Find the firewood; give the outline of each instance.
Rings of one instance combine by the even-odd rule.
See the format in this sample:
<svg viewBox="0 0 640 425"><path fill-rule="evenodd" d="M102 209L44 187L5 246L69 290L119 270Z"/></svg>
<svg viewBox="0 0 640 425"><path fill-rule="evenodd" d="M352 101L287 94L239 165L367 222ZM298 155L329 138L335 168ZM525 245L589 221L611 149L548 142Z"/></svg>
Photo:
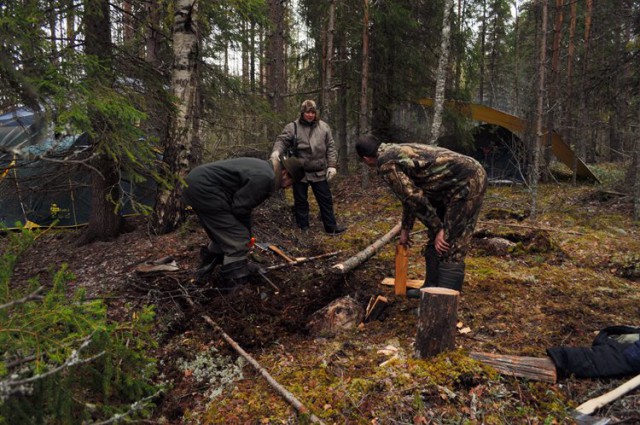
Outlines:
<svg viewBox="0 0 640 425"><path fill-rule="evenodd" d="M378 295L373 302L369 304L366 311L364 321L366 323L375 320L377 320L389 304L387 298L383 296Z"/></svg>
<svg viewBox="0 0 640 425"><path fill-rule="evenodd" d="M420 279L407 279L406 286L406 287L411 288L417 289L421 288L424 282L424 280ZM395 278L391 277L386 277L388 278L384 278L381 284L387 286L395 286Z"/></svg>
<svg viewBox="0 0 640 425"><path fill-rule="evenodd" d="M416 356L420 358L427 358L432 357L446 351L454 349L455 345L458 300L459 298L459 292L451 289L434 287L423 288L420 304L417 335L415 344L416 348Z"/></svg>
<svg viewBox="0 0 640 425"><path fill-rule="evenodd" d="M502 374L526 378L532 380L553 383L557 383L557 373L555 365L549 357L541 357L543 358L499 354L478 352L471 352L469 356L474 359L494 368Z"/></svg>

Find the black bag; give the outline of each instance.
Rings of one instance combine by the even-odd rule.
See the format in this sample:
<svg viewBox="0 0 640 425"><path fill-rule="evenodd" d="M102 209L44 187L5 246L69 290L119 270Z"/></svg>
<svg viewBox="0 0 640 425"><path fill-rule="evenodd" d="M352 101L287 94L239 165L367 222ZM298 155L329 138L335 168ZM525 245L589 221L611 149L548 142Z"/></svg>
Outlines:
<svg viewBox="0 0 640 425"><path fill-rule="evenodd" d="M290 144L286 149L284 155L286 157L296 157L298 156L298 152L297 145L298 147L297 128L297 124L294 120L293 122L294 126L294 136Z"/></svg>

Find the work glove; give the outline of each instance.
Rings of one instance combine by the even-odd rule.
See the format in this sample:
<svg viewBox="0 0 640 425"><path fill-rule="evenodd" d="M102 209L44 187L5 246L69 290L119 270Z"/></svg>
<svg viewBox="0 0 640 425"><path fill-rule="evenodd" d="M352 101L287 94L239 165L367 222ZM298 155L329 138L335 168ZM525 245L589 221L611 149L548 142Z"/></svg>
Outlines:
<svg viewBox="0 0 640 425"><path fill-rule="evenodd" d="M277 163L279 160L280 155L278 151L276 150L274 150L271 154L269 159L272 161Z"/></svg>
<svg viewBox="0 0 640 425"><path fill-rule="evenodd" d="M332 167L329 167L327 170L326 175L327 181L330 181L337 173L337 172L336 168Z"/></svg>

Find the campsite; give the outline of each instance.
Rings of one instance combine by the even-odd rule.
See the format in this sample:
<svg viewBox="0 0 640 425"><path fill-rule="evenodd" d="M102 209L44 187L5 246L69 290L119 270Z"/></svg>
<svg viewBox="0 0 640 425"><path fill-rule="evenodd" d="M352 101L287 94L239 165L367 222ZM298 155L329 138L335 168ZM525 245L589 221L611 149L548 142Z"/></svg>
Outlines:
<svg viewBox="0 0 640 425"><path fill-rule="evenodd" d="M367 425L640 424L640 1L546 0L227 1L0 1L0 425L292 425L296 424Z"/></svg>
<svg viewBox="0 0 640 425"><path fill-rule="evenodd" d="M292 256L304 257L339 251L339 255L269 272L268 277L279 289L261 280L232 296L222 296L210 285L193 285L198 247L206 242L206 235L192 219L182 231L162 236L151 236L140 218L134 231L112 241L76 248L72 242L78 230L44 231L15 268L16 285L36 275L47 286L53 269L66 262L74 276L67 290L86 289L89 299L104 299L114 320L127 322L145 305L156 306L153 334L160 344L151 354L158 360L167 391L158 400L151 423L295 423L296 412L252 367L244 363L224 339L202 317L209 316L282 385L325 423L572 423L570 409L625 382L629 377L592 379L562 377L554 384L505 375L468 357L471 351L543 358L551 346L588 347L599 330L608 326L633 324L639 315L640 238L629 220L629 199L609 194L603 186L586 184L573 189L566 181L541 187L541 215L535 222L527 218L527 194L521 185L490 187L473 243L467 282L461 297L456 350L427 361L414 358L418 301L394 295L394 289L381 283L394 274L394 239L363 265L346 275L336 275L330 268L366 247L393 227L400 217L399 202L371 175L373 189L363 192L356 174L335 183L336 210L350 228L342 237L322 236L317 219L312 222L313 235L302 237L292 226L290 215L291 194L264 204L255 214L257 240L275 243ZM335 300L348 295L364 308L372 295L382 295L391 300L381 319L326 334L311 334L308 325L313 313ZM616 423L638 423L640 396L633 392L599 410L597 416L611 418ZM416 248L410 250L409 279L424 278L424 263L418 248L425 234L416 226ZM139 273L140 266L170 256L177 265L177 270ZM256 250L253 256L267 267L284 263L281 257ZM511 246L490 246L489 239L499 237L512 242ZM615 171L602 169L612 177Z"/></svg>

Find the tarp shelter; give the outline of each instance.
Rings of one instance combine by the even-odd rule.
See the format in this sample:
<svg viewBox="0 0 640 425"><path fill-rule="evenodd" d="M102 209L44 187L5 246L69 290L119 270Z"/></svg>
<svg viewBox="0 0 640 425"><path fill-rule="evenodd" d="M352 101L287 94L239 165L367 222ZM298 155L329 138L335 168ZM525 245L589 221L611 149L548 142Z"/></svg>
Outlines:
<svg viewBox="0 0 640 425"><path fill-rule="evenodd" d="M6 126L0 122L0 188L0 224L10 228L15 228L17 224L28 227L46 226L65 227L73 227L86 224L89 218L91 203L90 170L87 166L73 160L79 161L90 153L87 134L57 138L47 138L33 145L28 135L20 134L13 122ZM147 205L153 205L156 184L150 179L143 183L135 184L124 176L120 182L124 203L122 214L134 213L132 200ZM25 132L29 131L29 126L23 127Z"/></svg>
<svg viewBox="0 0 640 425"><path fill-rule="evenodd" d="M527 125L526 121L518 117L485 105L459 101L445 101L445 107L473 120L497 125L509 130L520 137L524 135ZM552 152L557 159L571 169L573 169L574 160L577 166L577 175L581 177L586 178L598 182L598 179L581 159L577 157L568 144L563 141L559 134L552 132ZM419 99L418 103L424 106L433 107L433 99L427 98ZM544 142L545 135L541 139L541 143ZM542 131L546 134L546 128Z"/></svg>

